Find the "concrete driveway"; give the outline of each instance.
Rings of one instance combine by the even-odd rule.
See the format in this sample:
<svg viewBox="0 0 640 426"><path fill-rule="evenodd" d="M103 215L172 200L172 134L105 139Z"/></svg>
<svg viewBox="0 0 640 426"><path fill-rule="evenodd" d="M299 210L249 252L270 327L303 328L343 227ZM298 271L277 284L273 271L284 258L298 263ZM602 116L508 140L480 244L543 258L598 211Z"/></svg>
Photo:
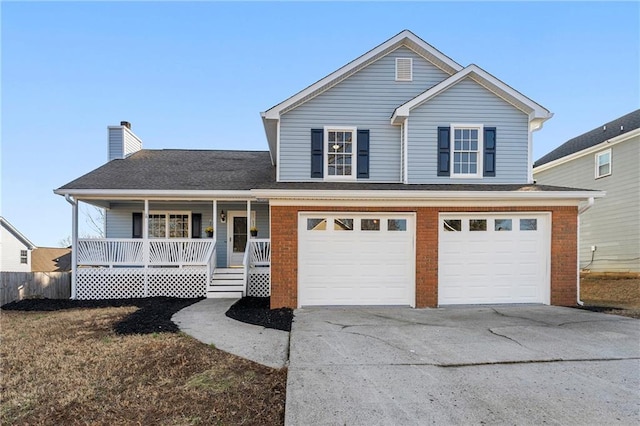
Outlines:
<svg viewBox="0 0 640 426"><path fill-rule="evenodd" d="M296 311L291 337L285 421L287 425L407 425L444 424L638 424L640 395L640 320L551 306L499 306L432 309L386 308L305 308Z"/></svg>

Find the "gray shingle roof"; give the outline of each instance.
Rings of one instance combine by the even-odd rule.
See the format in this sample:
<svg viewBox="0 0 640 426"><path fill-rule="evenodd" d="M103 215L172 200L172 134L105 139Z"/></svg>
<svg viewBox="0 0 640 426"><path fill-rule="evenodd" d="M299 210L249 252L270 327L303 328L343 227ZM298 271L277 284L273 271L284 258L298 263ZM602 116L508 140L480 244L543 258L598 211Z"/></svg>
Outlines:
<svg viewBox="0 0 640 426"><path fill-rule="evenodd" d="M291 190L379 190L383 191L396 190L421 191L516 191L529 192L552 191L572 191L578 189L540 185L518 184L418 184L347 182L275 182L275 170L268 151L179 150L142 150L124 159L114 160L61 187L60 190L88 189L101 190L226 190L274 189Z"/></svg>
<svg viewBox="0 0 640 426"><path fill-rule="evenodd" d="M573 138L561 145L557 148L545 155L534 163L534 167L539 166L599 144L620 135L640 127L640 109L639 109L578 136Z"/></svg>
<svg viewBox="0 0 640 426"><path fill-rule="evenodd" d="M113 160L98 168L64 185L59 189L127 189L150 190L248 190L259 187L264 187L265 182L275 182L275 171L268 151L187 150L141 150L124 159Z"/></svg>

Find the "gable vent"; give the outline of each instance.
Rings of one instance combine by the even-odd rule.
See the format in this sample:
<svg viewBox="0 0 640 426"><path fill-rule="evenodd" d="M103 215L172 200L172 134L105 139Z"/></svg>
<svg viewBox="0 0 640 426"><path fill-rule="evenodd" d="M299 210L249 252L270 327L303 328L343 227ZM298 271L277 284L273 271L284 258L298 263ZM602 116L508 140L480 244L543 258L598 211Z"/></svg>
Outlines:
<svg viewBox="0 0 640 426"><path fill-rule="evenodd" d="M412 58L396 58L396 81L412 81Z"/></svg>

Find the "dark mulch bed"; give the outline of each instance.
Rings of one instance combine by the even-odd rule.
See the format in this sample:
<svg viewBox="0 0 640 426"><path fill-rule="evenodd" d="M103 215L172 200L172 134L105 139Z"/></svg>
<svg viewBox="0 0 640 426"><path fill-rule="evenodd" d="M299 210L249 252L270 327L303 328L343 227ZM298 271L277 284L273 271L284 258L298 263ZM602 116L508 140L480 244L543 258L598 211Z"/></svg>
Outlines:
<svg viewBox="0 0 640 426"><path fill-rule="evenodd" d="M53 311L70 309L85 308L124 307L134 306L140 308L114 325L114 331L119 335L138 334L149 334L161 332L177 333L180 329L171 320L172 315L188 306L203 299L195 298L190 299L163 297L152 297L150 298L123 299L89 300L47 299L27 299L3 305L0 309L4 310L25 311Z"/></svg>
<svg viewBox="0 0 640 426"><path fill-rule="evenodd" d="M286 331L291 331L291 325L293 318L293 310L289 308L270 309L270 297L244 297L231 306L226 313L227 317L243 322L268 328Z"/></svg>
<svg viewBox="0 0 640 426"><path fill-rule="evenodd" d="M617 315L623 316L636 319L640 319L640 309L636 308L615 307L607 306L584 305L582 306L575 306L575 308L589 311L594 312Z"/></svg>

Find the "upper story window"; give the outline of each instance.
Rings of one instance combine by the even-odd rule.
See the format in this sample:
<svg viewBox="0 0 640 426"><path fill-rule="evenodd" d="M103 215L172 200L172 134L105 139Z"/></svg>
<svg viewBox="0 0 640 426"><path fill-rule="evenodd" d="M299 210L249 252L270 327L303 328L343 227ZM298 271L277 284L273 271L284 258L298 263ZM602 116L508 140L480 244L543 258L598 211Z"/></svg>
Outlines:
<svg viewBox="0 0 640 426"><path fill-rule="evenodd" d="M28 264L28 251L26 250L20 250L20 264Z"/></svg>
<svg viewBox="0 0 640 426"><path fill-rule="evenodd" d="M482 177L483 125L469 125L459 124L451 126L451 145L452 149L451 162L452 177L476 178Z"/></svg>
<svg viewBox="0 0 640 426"><path fill-rule="evenodd" d="M396 66L395 81L412 81L412 58L396 58Z"/></svg>
<svg viewBox="0 0 640 426"><path fill-rule="evenodd" d="M188 238L190 234L190 212L150 212L148 222L149 238Z"/></svg>
<svg viewBox="0 0 640 426"><path fill-rule="evenodd" d="M328 179L356 179L356 158L354 154L355 150L354 145L356 141L356 128L325 127L324 133L325 147L324 165L325 169L325 177Z"/></svg>
<svg viewBox="0 0 640 426"><path fill-rule="evenodd" d="M595 159L595 177L596 179L607 176L611 175L612 170L611 169L611 149L607 150L596 154Z"/></svg>

